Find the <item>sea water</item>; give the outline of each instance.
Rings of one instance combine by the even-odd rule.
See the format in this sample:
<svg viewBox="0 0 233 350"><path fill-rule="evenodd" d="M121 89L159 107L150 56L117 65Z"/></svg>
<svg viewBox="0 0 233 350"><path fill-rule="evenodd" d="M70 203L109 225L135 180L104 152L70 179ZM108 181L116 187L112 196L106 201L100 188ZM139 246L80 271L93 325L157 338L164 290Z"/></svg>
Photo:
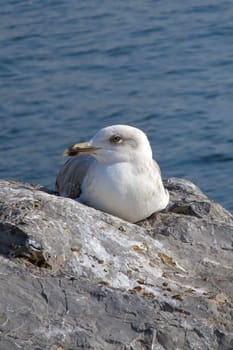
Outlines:
<svg viewBox="0 0 233 350"><path fill-rule="evenodd" d="M155 158L161 166L163 177L181 177L193 181L212 199L219 202L233 212L233 38L233 1L159 1L140 1L136 0L120 1L105 0L101 1L34 1L10 1L1 2L0 21L0 178L21 180L41 184L53 190L56 174L65 160L62 156L64 148L73 143L88 140L99 128L112 124L128 124L143 129L149 137Z"/></svg>

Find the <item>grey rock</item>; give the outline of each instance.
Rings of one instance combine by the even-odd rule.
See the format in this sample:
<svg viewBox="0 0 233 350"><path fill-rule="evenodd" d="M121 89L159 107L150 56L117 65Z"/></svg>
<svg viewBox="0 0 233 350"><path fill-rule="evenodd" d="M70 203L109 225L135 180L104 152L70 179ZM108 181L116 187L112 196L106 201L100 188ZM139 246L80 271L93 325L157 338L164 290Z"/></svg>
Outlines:
<svg viewBox="0 0 233 350"><path fill-rule="evenodd" d="M193 184L185 180L170 179L164 182L170 193L171 200L167 209L135 225L78 203L71 199L58 197L39 186L10 181L0 181L0 349L49 350L93 349L97 350L190 350L228 350L233 349L233 216L218 204L211 201Z"/></svg>

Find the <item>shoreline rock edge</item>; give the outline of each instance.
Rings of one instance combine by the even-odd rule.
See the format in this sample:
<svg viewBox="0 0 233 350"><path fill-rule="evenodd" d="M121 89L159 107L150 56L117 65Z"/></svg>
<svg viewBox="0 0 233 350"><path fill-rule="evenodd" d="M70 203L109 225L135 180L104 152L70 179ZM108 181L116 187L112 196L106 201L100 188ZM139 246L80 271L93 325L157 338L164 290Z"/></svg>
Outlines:
<svg viewBox="0 0 233 350"><path fill-rule="evenodd" d="M170 179L163 182L170 192L171 200L167 209L135 225L83 205L72 200L47 193L42 187L14 181L0 180L0 301L0 349L6 350L19 349L52 349L106 349L142 350L151 349L161 350L190 349L229 350L233 348L233 216L218 204L213 202L189 181L181 179Z"/></svg>

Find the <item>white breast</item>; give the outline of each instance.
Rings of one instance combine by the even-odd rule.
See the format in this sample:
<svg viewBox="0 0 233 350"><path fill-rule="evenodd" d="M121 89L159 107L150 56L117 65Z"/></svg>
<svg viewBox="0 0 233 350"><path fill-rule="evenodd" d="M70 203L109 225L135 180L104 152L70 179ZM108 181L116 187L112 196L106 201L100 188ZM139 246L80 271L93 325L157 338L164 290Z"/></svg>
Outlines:
<svg viewBox="0 0 233 350"><path fill-rule="evenodd" d="M164 209L168 203L169 197L163 186L159 171L155 171L156 169L146 169L142 167L140 170L135 168L135 164L127 163L117 163L108 165L97 162L89 171L82 184L82 192L79 199L80 201L98 209L119 217L131 222L137 222L149 216L154 212Z"/></svg>

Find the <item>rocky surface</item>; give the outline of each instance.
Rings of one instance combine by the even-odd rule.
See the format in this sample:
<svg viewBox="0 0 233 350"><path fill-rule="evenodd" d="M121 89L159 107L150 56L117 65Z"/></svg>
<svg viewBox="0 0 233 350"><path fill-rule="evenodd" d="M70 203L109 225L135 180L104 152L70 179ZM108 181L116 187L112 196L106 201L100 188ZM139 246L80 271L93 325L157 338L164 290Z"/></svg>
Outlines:
<svg viewBox="0 0 233 350"><path fill-rule="evenodd" d="M210 201L197 187L188 181L177 179L170 179L164 183L171 195L171 201L167 210L135 225L80 204L70 199L58 197L37 186L16 182L0 181L0 350L22 349L27 350L74 350L78 349L107 350L184 350L188 349L229 350L233 348L233 216L219 205Z"/></svg>

